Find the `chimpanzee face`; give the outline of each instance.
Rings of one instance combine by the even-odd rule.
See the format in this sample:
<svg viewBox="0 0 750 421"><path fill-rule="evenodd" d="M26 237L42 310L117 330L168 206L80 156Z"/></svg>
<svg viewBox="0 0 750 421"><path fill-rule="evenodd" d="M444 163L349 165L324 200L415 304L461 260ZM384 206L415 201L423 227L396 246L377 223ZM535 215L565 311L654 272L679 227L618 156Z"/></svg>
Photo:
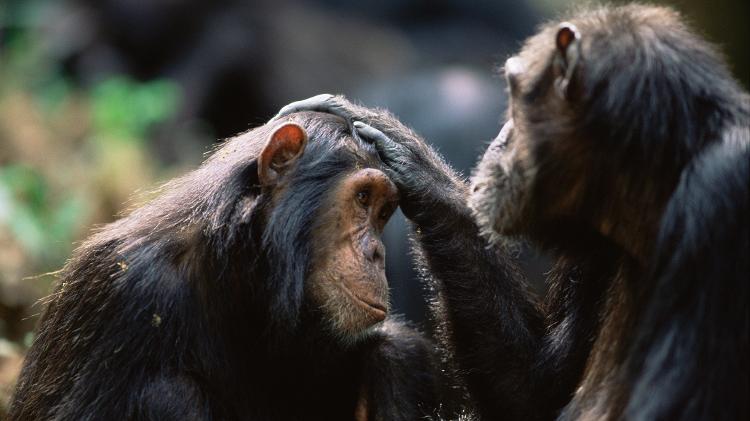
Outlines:
<svg viewBox="0 0 750 421"><path fill-rule="evenodd" d="M360 150L361 146L353 137L338 139L313 139L309 148L306 131L302 126L290 122L279 124L259 157L258 164L259 180L272 197L273 207L283 208L295 223L287 223L286 229L308 232L305 236L290 236L307 243L309 252L304 282L304 299L307 305L317 310L326 326L339 338L346 341L354 340L371 327L384 320L389 309L388 286L385 274L385 249L381 238L384 227L398 205L398 192L392 181L377 167L378 163L375 154ZM303 159L303 154L315 155ZM276 218L275 224L284 223Z"/></svg>
<svg viewBox="0 0 750 421"><path fill-rule="evenodd" d="M397 207L398 201L397 189L384 173L375 168L364 168L345 175L331 193L319 217L320 226L312 235L322 247L316 248L313 258L314 265L307 281L311 298L315 304L321 307L333 330L348 337L358 334L374 324L384 320L389 309L387 281L385 275L385 250L381 237L385 225Z"/></svg>
<svg viewBox="0 0 750 421"><path fill-rule="evenodd" d="M482 158L472 179L472 193L470 203L483 233L492 240L498 240L500 235L526 234L539 219L564 214L575 208L578 183L570 178L576 165L576 160L566 159L572 156L577 158L584 155L570 149L577 146L565 136L569 107L568 99L574 69L579 57L578 33L573 25L562 25L556 32L548 30L530 40L520 54L507 59L504 70L510 98L507 120L497 137L493 140ZM557 174L561 177L556 181L547 177L551 174ZM537 188L547 185L552 188Z"/></svg>

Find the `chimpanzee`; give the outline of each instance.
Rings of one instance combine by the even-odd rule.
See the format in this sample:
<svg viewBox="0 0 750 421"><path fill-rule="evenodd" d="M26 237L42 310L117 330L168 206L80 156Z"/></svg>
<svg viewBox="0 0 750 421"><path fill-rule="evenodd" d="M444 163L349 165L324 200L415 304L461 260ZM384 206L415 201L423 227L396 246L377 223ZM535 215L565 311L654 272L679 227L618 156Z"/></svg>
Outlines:
<svg viewBox="0 0 750 421"><path fill-rule="evenodd" d="M511 98L507 123L489 147L468 186L424 142L385 112L365 109L327 94L286 106L282 113L306 109L331 112L353 120L360 137L374 141L389 176L400 189L402 210L414 223L419 259L437 292L435 316L442 324L442 335L483 419L747 419L749 415L750 255L750 97L737 84L713 48L686 27L675 12L664 8L633 5L582 12L564 23L547 25L504 65ZM526 239L557 256L544 301L538 301L529 291L508 250L516 239Z"/></svg>
<svg viewBox="0 0 750 421"><path fill-rule="evenodd" d="M381 232L399 202L396 187L383 172L375 148L352 136L351 127L338 117L317 113L299 113L250 131L229 140L211 155L199 169L164 185L157 197L128 216L105 226L80 246L62 271L59 285L47 304L36 339L27 356L10 412L10 420L95 419L410 420L433 414L438 404L433 346L417 332L390 316Z"/></svg>

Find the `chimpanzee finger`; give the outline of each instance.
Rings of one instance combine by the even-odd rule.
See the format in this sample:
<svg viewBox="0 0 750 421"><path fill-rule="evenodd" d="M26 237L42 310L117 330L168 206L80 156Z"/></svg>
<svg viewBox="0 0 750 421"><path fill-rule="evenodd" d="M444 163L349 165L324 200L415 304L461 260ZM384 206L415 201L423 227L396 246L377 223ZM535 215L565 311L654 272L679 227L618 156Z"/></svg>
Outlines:
<svg viewBox="0 0 750 421"><path fill-rule="evenodd" d="M360 136L364 140L370 143L387 143L392 142L389 137L381 131L363 122L359 121L354 121L353 125L357 132Z"/></svg>
<svg viewBox="0 0 750 421"><path fill-rule="evenodd" d="M388 136L381 131L360 121L353 122L353 126L359 136L367 142L374 144L378 152L382 159L387 160L394 159L396 155L400 155L401 150L403 147L389 138Z"/></svg>
<svg viewBox="0 0 750 421"><path fill-rule="evenodd" d="M306 99L290 103L283 107L271 120L272 121L293 113L304 111L315 111L338 115L342 117L347 118L342 107L337 107L337 106L334 100L335 96L331 94L321 94Z"/></svg>

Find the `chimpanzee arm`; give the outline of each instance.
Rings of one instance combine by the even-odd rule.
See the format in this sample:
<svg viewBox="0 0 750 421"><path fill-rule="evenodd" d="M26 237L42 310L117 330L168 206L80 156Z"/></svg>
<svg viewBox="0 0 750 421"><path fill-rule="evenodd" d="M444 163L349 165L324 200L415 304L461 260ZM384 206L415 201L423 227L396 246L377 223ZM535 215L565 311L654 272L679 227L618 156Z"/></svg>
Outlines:
<svg viewBox="0 0 750 421"><path fill-rule="evenodd" d="M480 235L466 202L467 186L437 154L415 135L394 141L377 129L355 121L354 126L360 136L375 143L381 157L390 170L389 175L401 190L403 213L416 224L414 237L420 261L434 281L437 293L439 318L445 319L448 338L444 338L463 372L481 413L486 419L508 418L533 419L542 407L531 399L538 384L537 357L541 348L544 330L543 319L521 273L502 246L491 246Z"/></svg>

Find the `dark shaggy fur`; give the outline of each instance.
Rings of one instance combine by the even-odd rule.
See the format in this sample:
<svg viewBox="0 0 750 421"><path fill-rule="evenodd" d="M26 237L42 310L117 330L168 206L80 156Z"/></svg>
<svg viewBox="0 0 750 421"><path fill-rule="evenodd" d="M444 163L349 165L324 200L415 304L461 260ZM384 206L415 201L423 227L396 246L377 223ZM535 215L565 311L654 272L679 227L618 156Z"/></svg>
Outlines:
<svg viewBox="0 0 750 421"><path fill-rule="evenodd" d="M580 13L568 19L581 33L581 57L564 99L555 92L555 35L559 26L549 25L528 41L519 56L527 66L522 75L510 76L514 127L511 142L517 142L515 165L524 168L522 217L512 230L559 256L560 261L550 277L550 289L541 314L514 298L516 280L494 276L493 294L483 285L455 287L453 277L437 273L450 292L445 311L456 332L452 339L483 414L491 420L508 413L519 419L559 417L565 419L744 419L748 417L750 311L750 100L712 48L688 29L674 12L667 9L635 5ZM497 231L500 214L491 213L503 189L502 151L486 153L473 182L476 187L471 203L485 232ZM498 329L484 337L462 334L477 317L477 308L502 310ZM467 308L468 297L499 297ZM431 241L423 244L431 264L436 254ZM485 274L498 273L497 263L477 270Z"/></svg>
<svg viewBox="0 0 750 421"><path fill-rule="evenodd" d="M312 246L310 235L325 194L356 162L373 163L372 150L352 138L343 121L323 114L305 113L290 118L307 129L310 140L306 151L284 183L284 191L274 204L258 185L256 158L273 130L272 123L229 140L197 170L165 185L157 198L123 218L102 228L78 249L62 271L60 283L46 307L35 342L28 353L11 407L10 420L175 419L352 420L359 397L366 396L370 420L416 420L436 407L431 352L427 340L397 321L388 320L363 340L343 344L322 329L317 311L305 301L305 282Z"/></svg>
<svg viewBox="0 0 750 421"><path fill-rule="evenodd" d="M508 62L512 125L488 149L474 177L472 190L417 136L389 114L351 104L343 98L323 94L290 107L322 110L365 123L388 174L400 190L402 211L414 222L417 257L434 295L433 308L442 343L483 419L674 419L729 420L749 418L750 255L750 100L712 48L688 29L674 12L661 8L634 5L582 13L569 18L581 35L578 61L562 59L556 45L559 24L547 25L526 43L518 61ZM532 295L508 248L508 235L527 239L556 256L544 301ZM561 65L578 63L569 74Z"/></svg>

